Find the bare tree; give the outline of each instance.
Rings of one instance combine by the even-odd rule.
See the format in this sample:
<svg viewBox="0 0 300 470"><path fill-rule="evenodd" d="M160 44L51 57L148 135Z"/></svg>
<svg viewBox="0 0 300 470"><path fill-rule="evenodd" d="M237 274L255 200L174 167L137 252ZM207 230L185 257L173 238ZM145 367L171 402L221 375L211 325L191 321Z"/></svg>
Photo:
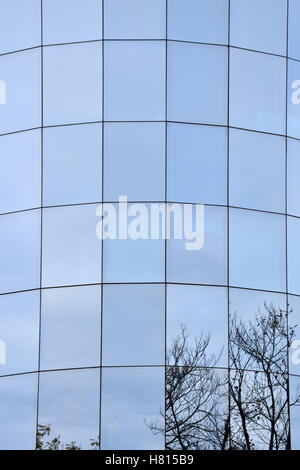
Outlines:
<svg viewBox="0 0 300 470"><path fill-rule="evenodd" d="M160 412L165 419L165 426L155 423L150 423L149 427L155 433L166 433L166 448L180 450L200 450L208 447L212 449L225 448L228 434L228 417L223 402L226 395L223 390L227 380L214 369L219 360L219 356L207 355L207 349L210 340L209 336L201 336L195 340L193 345L189 346L189 335L186 329L182 326L181 333L173 342L167 353L167 363L171 364L166 368L166 389L165 412Z"/></svg>
<svg viewBox="0 0 300 470"><path fill-rule="evenodd" d="M265 304L263 314L259 311L253 322L245 322L235 314L231 316L229 328L230 337L229 348L230 369L228 374L220 374L217 367L221 352L217 355L206 354L210 339L209 335L200 334L193 344L189 345L189 334L184 326L179 335L172 343L167 352L166 385L166 404L164 413L160 412L165 420L165 427L154 422L147 426L155 433L165 433L167 449L195 450L204 449L218 449L247 450L262 449L277 450L290 448L289 422L290 406L300 406L300 393L293 399L289 400L289 387L288 364L289 350L295 334L295 327L288 327L288 313L277 309L272 305Z"/></svg>
<svg viewBox="0 0 300 470"><path fill-rule="evenodd" d="M229 353L231 372L229 383L230 390L231 442L231 447L250 450L256 448L266 448L270 450L290 449L289 426L289 381L288 372L289 350L295 334L294 327L288 327L288 312L276 309L273 304L264 304L264 311L257 314L253 322L246 323L237 317L236 312L232 317L230 323L230 348ZM296 402L300 399L298 395Z"/></svg>

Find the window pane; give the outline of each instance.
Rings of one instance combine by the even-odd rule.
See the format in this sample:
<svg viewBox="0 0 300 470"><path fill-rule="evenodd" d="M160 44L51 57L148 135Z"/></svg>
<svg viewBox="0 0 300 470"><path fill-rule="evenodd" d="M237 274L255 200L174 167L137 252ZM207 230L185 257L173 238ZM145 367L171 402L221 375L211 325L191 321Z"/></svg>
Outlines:
<svg viewBox="0 0 300 470"><path fill-rule="evenodd" d="M105 180L104 184L105 192L105 200L110 201L118 201L120 195L126 195L129 201L160 201L164 200L165 166L165 125L162 123L126 123L118 124L105 124L105 137L104 141L105 145L104 154L105 162L104 166L105 172Z"/></svg>
<svg viewBox="0 0 300 470"><path fill-rule="evenodd" d="M128 204L126 210L126 204L112 204L105 208L105 218L109 212L109 219L104 221L104 232L105 238L103 244L104 255L103 262L103 281L108 283L117 282L164 282L165 276L164 262L165 252L165 242L160 233L157 239L151 236L151 217L152 209L161 204ZM123 220L123 215L127 212L128 216L125 224L119 225L119 219ZM114 235L112 228L114 219L116 222L116 230ZM112 238L115 234L116 238Z"/></svg>
<svg viewBox="0 0 300 470"><path fill-rule="evenodd" d="M168 129L168 200L176 202L192 202L218 204L227 204L227 130L222 128L191 125L169 124Z"/></svg>
<svg viewBox="0 0 300 470"><path fill-rule="evenodd" d="M116 368L110 369L108 368L103 370L102 400L102 449L127 450L131 450L164 449L164 435L154 435L148 427L152 422L159 423L163 426L161 413L159 412L164 410L164 368Z"/></svg>
<svg viewBox="0 0 300 470"><path fill-rule="evenodd" d="M101 291L99 286L88 286L90 287L66 288L44 290L42 294L42 314L41 337L41 369L45 370L81 367L90 367L99 365L100 355L100 317L101 310L100 293Z"/></svg>
<svg viewBox="0 0 300 470"><path fill-rule="evenodd" d="M103 365L164 365L165 347L164 342L165 334L165 317L164 286L156 285L114 285L104 287L103 340Z"/></svg>
<svg viewBox="0 0 300 470"><path fill-rule="evenodd" d="M104 240L104 270L103 272L104 282L164 282L164 240L129 240Z"/></svg>
<svg viewBox="0 0 300 470"><path fill-rule="evenodd" d="M102 4L101 0L43 0L43 34L44 44L53 44L69 42L93 40L102 38Z"/></svg>
<svg viewBox="0 0 300 470"><path fill-rule="evenodd" d="M300 238L300 219L289 217L288 220L288 276L288 292L300 295L299 273L300 265L299 236Z"/></svg>
<svg viewBox="0 0 300 470"><path fill-rule="evenodd" d="M288 393L286 376L270 374L259 372L232 370L230 371L231 411L230 415L231 437L231 445L236 450L284 450L288 449L289 436L289 424Z"/></svg>
<svg viewBox="0 0 300 470"><path fill-rule="evenodd" d="M6 364L0 364L0 375L5 375L33 371L38 370L39 338L39 323L40 301L40 295L38 291L6 295L0 295L0 341L4 341L6 352Z"/></svg>
<svg viewBox="0 0 300 470"><path fill-rule="evenodd" d="M230 125L232 126L282 134L285 134L285 102L286 66L285 59L268 55L234 49L231 49L231 55L230 62L231 66L230 77Z"/></svg>
<svg viewBox="0 0 300 470"><path fill-rule="evenodd" d="M227 49L223 47L211 46L195 44L173 43L169 43L168 48L168 118L169 120L199 123L222 124L226 124L227 114L227 80L228 76L227 65Z"/></svg>
<svg viewBox="0 0 300 470"><path fill-rule="evenodd" d="M286 314L286 295L267 292L242 289L230 289L229 306L230 306L229 329L229 335L231 343L229 354L230 366L233 368L256 370L275 370L270 368L268 361L276 356L277 360L276 371L283 373L288 373L286 338L287 329ZM274 318L278 320L274 324ZM272 338L276 338L274 342Z"/></svg>
<svg viewBox="0 0 300 470"><path fill-rule="evenodd" d="M6 133L18 130L29 129L41 126L41 53L39 49L26 51L0 56L1 82L5 83L5 105L0 105L0 133Z"/></svg>
<svg viewBox="0 0 300 470"><path fill-rule="evenodd" d="M1 417L0 424L0 450L34 450L36 442L36 422L37 400L37 374L28 374L28 375L0 378L0 413Z"/></svg>
<svg viewBox="0 0 300 470"><path fill-rule="evenodd" d="M66 450L70 446L72 451L79 447L83 450L91 449L91 439L95 442L99 441L99 406L100 384L99 369L63 371L41 373L40 378L39 417L38 429L40 434L38 447L47 451L47 442L51 443L50 450ZM45 426L50 428L50 433L43 436L43 429ZM60 437L56 448L54 439ZM100 446L95 446L96 451Z"/></svg>
<svg viewBox="0 0 300 470"><path fill-rule="evenodd" d="M123 42L105 42L105 119L114 121L133 120L165 120L165 43L163 42L121 41Z"/></svg>
<svg viewBox="0 0 300 470"><path fill-rule="evenodd" d="M287 18L287 4L286 0L231 0L230 11L231 9L231 45L237 46L245 48L277 54L286 55L286 40Z"/></svg>
<svg viewBox="0 0 300 470"><path fill-rule="evenodd" d="M19 50L36 46L41 43L41 10L40 12L41 2L40 0L14 0L5 1L1 1L1 15L2 21L0 33L0 53Z"/></svg>
<svg viewBox="0 0 300 470"><path fill-rule="evenodd" d="M96 232L96 225L97 223L96 212L97 205L85 205L81 206L73 206L49 209L44 209L43 226L43 286L59 286L95 283L100 282L101 248L101 242L97 239Z"/></svg>
<svg viewBox="0 0 300 470"><path fill-rule="evenodd" d="M187 367L171 366L166 369L166 448L174 450L184 451L205 450L226 450L228 446L228 415L228 372L224 370L195 367L187 356ZM198 356L196 351L193 356Z"/></svg>
<svg viewBox="0 0 300 470"><path fill-rule="evenodd" d="M288 114L287 131L287 135L293 137L300 138L300 81L300 63L295 61L289 60L288 63Z"/></svg>
<svg viewBox="0 0 300 470"><path fill-rule="evenodd" d="M172 237L167 242L168 256L167 254L168 270L168 282L178 282L208 284L226 284L227 274L226 262L227 256L227 210L223 208L206 206L204 212L204 244L202 249L190 251L186 249L186 245L187 239L177 240Z"/></svg>
<svg viewBox="0 0 300 470"><path fill-rule="evenodd" d="M174 346L182 344L186 336L188 344L194 348L195 340L203 347L206 343L207 338L209 337L208 343L204 351L205 354L201 354L197 362L197 366L217 366L227 367L227 350L228 336L227 338L228 308L227 293L226 289L222 288L195 286L169 285L167 299L168 303L167 316L167 343L169 364L175 364ZM183 365L183 357L179 364Z"/></svg>
<svg viewBox="0 0 300 470"><path fill-rule="evenodd" d="M0 137L1 172L0 175L0 212L7 212L38 207L40 207L41 203L41 138L40 131L28 131L28 132L13 134Z"/></svg>
<svg viewBox="0 0 300 470"><path fill-rule="evenodd" d="M287 144L287 151L288 173L288 182L287 186L288 192L288 206L287 213L293 215L300 216L300 187L299 183L300 175L300 142L292 139L288 139Z"/></svg>
<svg viewBox="0 0 300 470"><path fill-rule="evenodd" d="M102 164L102 129L101 125L95 124L87 125L66 126L60 127L50 128L44 129L44 190L43 199L44 205L50 205L69 204L100 201L102 196L101 184L102 184L101 170Z"/></svg>
<svg viewBox="0 0 300 470"><path fill-rule="evenodd" d="M277 212L285 212L285 142L284 138L257 133L230 129L230 205L254 209L265 210Z"/></svg>
<svg viewBox="0 0 300 470"><path fill-rule="evenodd" d="M101 64L102 44L97 43L76 44L48 47L44 49L44 125L50 125L76 123L80 123L101 120L102 114L101 106L102 102L102 98L101 83L102 79Z"/></svg>
<svg viewBox="0 0 300 470"><path fill-rule="evenodd" d="M166 35L166 0L127 0L125 3L124 0L104 0L105 22L105 37L109 39L149 39L153 38L158 39L163 39Z"/></svg>
<svg viewBox="0 0 300 470"><path fill-rule="evenodd" d="M40 239L41 231L40 212L38 210L0 216L0 292L9 292L37 288L40 284Z"/></svg>
<svg viewBox="0 0 300 470"><path fill-rule="evenodd" d="M230 214L230 285L268 290L281 291L285 291L285 221L284 216L277 215L244 210L231 209Z"/></svg>
<svg viewBox="0 0 300 470"><path fill-rule="evenodd" d="M204 0L168 0L168 39L210 43L215 44L227 44L228 38L228 0L211 0L208 2Z"/></svg>
<svg viewBox="0 0 300 470"><path fill-rule="evenodd" d="M300 336L300 326L299 322L300 308L300 297L296 296L290 295L288 299L289 305L289 320L288 318L289 328L293 331L293 335L291 335L291 347L289 351L289 373L294 374L300 376L300 342L299 344Z"/></svg>
<svg viewBox="0 0 300 470"><path fill-rule="evenodd" d="M292 405L290 409L291 433L291 446L292 450L300 450L300 407L298 406ZM290 377L290 401L293 405L300 393L300 377Z"/></svg>
<svg viewBox="0 0 300 470"><path fill-rule="evenodd" d="M289 57L291 57L300 60L300 36L299 25L300 5L298 0L289 0L289 39Z"/></svg>

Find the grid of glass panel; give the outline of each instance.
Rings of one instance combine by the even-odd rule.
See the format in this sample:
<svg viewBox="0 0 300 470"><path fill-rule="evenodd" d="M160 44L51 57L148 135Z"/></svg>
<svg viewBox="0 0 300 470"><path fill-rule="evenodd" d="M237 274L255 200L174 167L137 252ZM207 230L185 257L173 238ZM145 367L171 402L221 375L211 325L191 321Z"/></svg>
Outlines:
<svg viewBox="0 0 300 470"><path fill-rule="evenodd" d="M1 3L4 28L0 31L0 85L5 82L6 104L0 104L0 339L6 343L7 363L0 366L0 449L50 449L59 435L58 448L105 449L179 449L270 448L270 419L264 418L259 433L249 417L249 443L242 432L241 415L236 390L240 388L243 403L254 407L259 417L266 411L254 400L253 391L265 390L267 378L262 362L243 350L241 355L238 331L258 332L257 322L273 318L297 336L300 311L300 218L300 94L300 35L298 23L299 0L67 0L28 0L12 0ZM110 202L117 208L120 195L128 195L128 202L174 202L182 204L205 204L205 244L201 251L184 251L183 240L100 240L96 238L96 209L101 202ZM289 355L285 344L281 349L283 364L276 385L276 403L283 404L274 447L300 449L300 408L293 405L300 386L300 364ZM185 434L180 444L174 430L174 420L184 421L184 393L172 410L175 377L181 377L193 407L203 406L189 422L192 438Z"/></svg>

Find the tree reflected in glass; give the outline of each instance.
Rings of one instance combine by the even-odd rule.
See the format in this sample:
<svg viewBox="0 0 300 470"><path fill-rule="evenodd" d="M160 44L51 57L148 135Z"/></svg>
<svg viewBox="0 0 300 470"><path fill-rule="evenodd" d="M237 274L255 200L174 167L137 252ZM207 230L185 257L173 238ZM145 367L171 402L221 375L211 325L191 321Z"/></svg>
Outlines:
<svg viewBox="0 0 300 470"><path fill-rule="evenodd" d="M169 365L166 370L166 390L165 429L153 422L148 424L153 433L166 433L166 448L180 450L220 449L245 450L265 449L272 450L290 450L289 418L290 406L300 406L300 395L299 391L289 400L288 359L289 350L295 335L295 328L288 325L288 313L277 309L272 305L265 304L262 312L258 312L253 321L243 322L236 313L230 317L229 330L230 339L229 350L229 358L230 368L229 373L216 369L219 356L207 355L210 338L202 334L191 344L187 330L183 325L180 334L173 342L168 350L167 357Z"/></svg>
<svg viewBox="0 0 300 470"><path fill-rule="evenodd" d="M56 450L77 451L82 450L81 445L79 445L74 441L69 442L71 443L66 443L62 441L61 434L49 440L48 439L51 433L51 425L38 425L36 444L36 450ZM92 449L97 450L99 449L100 441L99 437L95 440L90 438L90 445Z"/></svg>

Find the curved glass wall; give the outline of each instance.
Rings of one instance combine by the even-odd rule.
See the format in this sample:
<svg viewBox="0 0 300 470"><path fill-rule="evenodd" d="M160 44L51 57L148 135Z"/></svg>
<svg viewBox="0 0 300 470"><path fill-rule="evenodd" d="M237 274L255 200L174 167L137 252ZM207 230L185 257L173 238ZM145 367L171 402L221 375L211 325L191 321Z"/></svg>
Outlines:
<svg viewBox="0 0 300 470"><path fill-rule="evenodd" d="M300 288L299 278L300 192L300 34L298 26L299 0L64 0L10 0L1 2L0 67L0 449L244 449L300 449L300 365L299 342ZM110 203L116 212L120 207L120 196L148 208L154 203L177 203L180 207L204 205L204 244L200 250L186 250L184 240L172 236L168 239L97 239L98 208L101 203Z"/></svg>

